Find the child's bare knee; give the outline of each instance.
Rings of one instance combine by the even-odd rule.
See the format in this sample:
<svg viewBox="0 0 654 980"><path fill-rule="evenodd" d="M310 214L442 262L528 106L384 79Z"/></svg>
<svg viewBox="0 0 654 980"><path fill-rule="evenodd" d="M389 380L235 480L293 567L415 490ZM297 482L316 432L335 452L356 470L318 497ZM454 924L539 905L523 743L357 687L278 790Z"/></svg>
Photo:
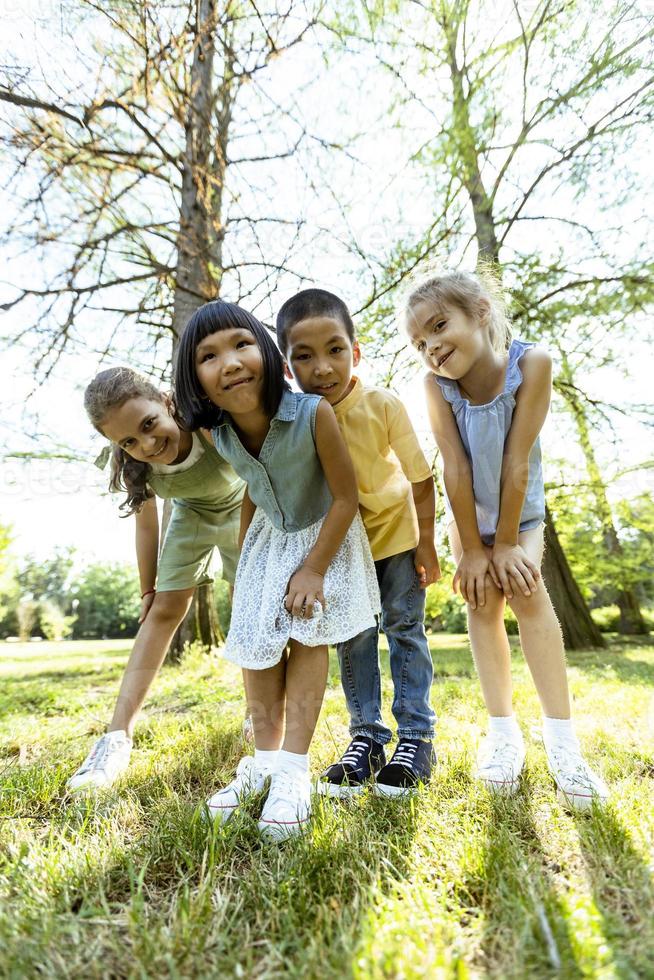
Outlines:
<svg viewBox="0 0 654 980"><path fill-rule="evenodd" d="M502 593L493 585L486 588L485 602L483 606L478 603L475 610L468 606L468 616L479 622L489 622L503 617L505 601Z"/></svg>
<svg viewBox="0 0 654 980"><path fill-rule="evenodd" d="M188 610L193 595L192 591L185 590L183 591L174 591L157 593L149 615L155 614L156 618L169 621L182 619Z"/></svg>
<svg viewBox="0 0 654 980"><path fill-rule="evenodd" d="M546 592L540 582L540 586L535 593L527 596L516 590L513 597L509 602L510 607L519 622L537 618L542 615L548 601Z"/></svg>

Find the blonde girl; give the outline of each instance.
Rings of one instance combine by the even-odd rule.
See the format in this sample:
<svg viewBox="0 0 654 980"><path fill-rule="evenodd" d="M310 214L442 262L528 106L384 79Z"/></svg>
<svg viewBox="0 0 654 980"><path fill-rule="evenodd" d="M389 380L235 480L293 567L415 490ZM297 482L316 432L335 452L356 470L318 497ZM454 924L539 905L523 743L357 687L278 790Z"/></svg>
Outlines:
<svg viewBox="0 0 654 980"><path fill-rule="evenodd" d="M579 810L606 799L609 790L583 759L573 728L561 630L541 575L545 504L539 435L550 405L552 360L545 350L511 336L502 296L490 276L456 271L440 275L428 272L409 289L400 309L402 325L427 371L425 389L431 425L443 459L451 549L457 566L453 584L467 604L470 641L489 717L488 733L479 750L477 775L491 790L515 792L525 756L523 736L513 713L510 650L504 623L505 603L513 610L519 625L521 645L542 705L544 742L550 769L561 796Z"/></svg>

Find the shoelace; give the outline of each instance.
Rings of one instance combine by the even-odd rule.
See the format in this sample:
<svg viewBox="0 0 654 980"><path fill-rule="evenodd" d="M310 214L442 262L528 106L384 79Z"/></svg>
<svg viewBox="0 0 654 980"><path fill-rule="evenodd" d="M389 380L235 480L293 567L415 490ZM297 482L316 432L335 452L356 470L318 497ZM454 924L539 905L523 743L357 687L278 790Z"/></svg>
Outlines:
<svg viewBox="0 0 654 980"><path fill-rule="evenodd" d="M352 741L350 745L344 754L341 759L341 764L346 765L352 765L357 769L369 748L368 743L361 741Z"/></svg>
<svg viewBox="0 0 654 980"><path fill-rule="evenodd" d="M572 784L584 788L593 787L595 782L592 772L575 747L557 746L552 749L551 754L552 760Z"/></svg>
<svg viewBox="0 0 654 980"><path fill-rule="evenodd" d="M417 744L406 743L398 745L391 761L394 764L400 764L412 768L418 747Z"/></svg>
<svg viewBox="0 0 654 980"><path fill-rule="evenodd" d="M255 766L248 760L246 764L239 763L234 779L230 785L222 792L229 790L239 791L248 789L256 782Z"/></svg>
<svg viewBox="0 0 654 980"><path fill-rule="evenodd" d="M108 735L104 735L95 745L87 758L78 771L79 775L93 769L101 769L106 762L110 752L111 744Z"/></svg>
<svg viewBox="0 0 654 980"><path fill-rule="evenodd" d="M303 784L301 777L293 773L290 773L280 770L274 774L270 797L273 796L284 802L292 805L297 803L297 791L302 788Z"/></svg>
<svg viewBox="0 0 654 980"><path fill-rule="evenodd" d="M497 766L503 769L511 767L515 761L518 755L518 747L508 742L504 742L493 747L489 757L480 768L485 769Z"/></svg>

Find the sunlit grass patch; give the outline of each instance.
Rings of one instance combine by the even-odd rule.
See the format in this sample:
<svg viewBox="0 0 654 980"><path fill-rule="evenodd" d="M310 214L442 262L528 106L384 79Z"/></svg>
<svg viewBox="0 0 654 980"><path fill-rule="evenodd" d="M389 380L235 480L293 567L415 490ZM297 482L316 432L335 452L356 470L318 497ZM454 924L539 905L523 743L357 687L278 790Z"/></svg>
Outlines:
<svg viewBox="0 0 654 980"><path fill-rule="evenodd" d="M429 788L411 800L386 800L366 793L347 803L318 798L308 834L281 846L262 842L256 828L263 797L253 800L225 827L210 826L203 817L203 800L230 778L243 751L240 675L234 667L195 651L181 666L164 669L137 729L132 766L116 787L98 796L68 797L65 782L107 720L129 645L112 643L47 644L0 646L0 791L0 974L10 976L158 977L163 976L324 977L454 977L647 976L654 957L654 926L651 714L654 689L654 649L642 642L570 656L571 681L580 734L588 755L610 781L614 798L605 812L574 817L558 804L540 740L538 703L520 654L514 650L515 709L527 737L527 762L518 795L510 800L492 798L470 778L477 742L484 729L483 705L465 637L431 637L436 673L432 697L439 716L439 764ZM314 772L335 759L350 738L336 666L332 663L328 692L312 755ZM390 684L385 680L385 711L390 720Z"/></svg>

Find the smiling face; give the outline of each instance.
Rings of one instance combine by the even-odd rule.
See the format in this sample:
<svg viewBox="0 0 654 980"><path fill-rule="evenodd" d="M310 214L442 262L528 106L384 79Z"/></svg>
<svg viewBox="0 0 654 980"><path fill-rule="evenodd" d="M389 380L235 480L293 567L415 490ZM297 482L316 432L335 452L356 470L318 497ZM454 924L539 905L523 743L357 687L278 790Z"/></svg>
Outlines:
<svg viewBox="0 0 654 980"><path fill-rule="evenodd" d="M122 406L111 408L99 427L106 437L118 445L130 456L137 460L148 463L173 464L180 453L180 442L184 435L172 416L170 401L160 401L140 396L129 398Z"/></svg>
<svg viewBox="0 0 654 980"><path fill-rule="evenodd" d="M484 311L477 317L471 317L460 308L454 306L435 309L433 304L426 301L420 301L411 306L406 319L406 331L412 345L428 368L437 375L454 380L462 379L490 346L488 332L484 327Z"/></svg>
<svg viewBox="0 0 654 980"><path fill-rule="evenodd" d="M360 350L357 342L352 343L345 326L338 318L324 316L308 318L297 323L288 329L286 357L294 378L303 392L321 395L334 406L347 395L352 385L352 370L360 362Z"/></svg>
<svg viewBox="0 0 654 980"><path fill-rule="evenodd" d="M233 416L243 415L260 410L263 402L264 368L262 355L254 335L246 328L228 328L208 335L198 343L195 354L195 367L200 385L213 404Z"/></svg>

